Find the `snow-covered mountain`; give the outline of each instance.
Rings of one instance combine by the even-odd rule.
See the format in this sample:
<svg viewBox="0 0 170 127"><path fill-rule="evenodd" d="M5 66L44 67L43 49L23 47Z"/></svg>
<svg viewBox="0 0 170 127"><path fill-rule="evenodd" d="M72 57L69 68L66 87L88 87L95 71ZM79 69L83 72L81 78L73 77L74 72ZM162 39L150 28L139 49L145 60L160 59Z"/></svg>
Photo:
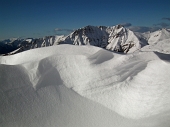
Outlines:
<svg viewBox="0 0 170 127"><path fill-rule="evenodd" d="M152 45L156 43L165 39L169 39L170 37L170 31L168 29L164 29L163 27L163 29L156 31L152 33L150 33L150 38L149 36L148 42L151 46Z"/></svg>
<svg viewBox="0 0 170 127"><path fill-rule="evenodd" d="M127 53L131 53L135 51L140 49L143 46L147 44L148 43L146 43L138 38L135 33L128 29L123 27L124 26L119 25L112 27L108 27L107 32L108 30L109 35L108 42L109 43L106 48L107 49L114 51L122 52Z"/></svg>
<svg viewBox="0 0 170 127"><path fill-rule="evenodd" d="M163 29L156 31L152 33L148 32L143 34L144 37L145 35L145 38L149 38L147 39L149 44L145 46L140 49L142 51L153 51L169 54L170 52L170 31L167 29Z"/></svg>
<svg viewBox="0 0 170 127"><path fill-rule="evenodd" d="M19 39L7 40L0 42L0 54L4 54L9 55L18 53L24 51L36 48L38 48L50 46L61 44L66 44L77 45L81 46L82 45L91 45L104 48L108 50L119 52L130 53L132 53L136 51L143 50L149 50L149 48L146 48L154 45L158 45L153 47L156 47L154 48L150 48L156 52L158 48L160 52L160 45L163 43L161 41L167 40L165 45L169 45L168 40L169 38L170 40L170 31L167 29L163 29L150 33L151 32L142 33L134 32L120 25L116 25L116 26L109 27L103 26L87 26L76 30L70 34L66 36L63 35L59 36L48 36L41 38L37 39L31 38L23 39ZM156 43L161 42L158 44Z"/></svg>
<svg viewBox="0 0 170 127"><path fill-rule="evenodd" d="M83 45L91 45L108 49L108 50L120 52L129 53L133 52L139 49L147 44L145 40L141 39L132 31L120 25L115 25L117 26L108 27L102 26L96 27L98 26L87 26L76 30L67 36L48 36L43 38L35 39L25 39L21 41L22 40L16 40L10 44L17 46L15 45L17 45L18 49L9 54L12 54L24 51L31 49L49 46L60 44L64 44Z"/></svg>
<svg viewBox="0 0 170 127"><path fill-rule="evenodd" d="M18 39L19 38L9 38L11 39L0 40L0 42L5 44L8 43L12 42Z"/></svg>
<svg viewBox="0 0 170 127"><path fill-rule="evenodd" d="M163 53L168 54L170 53L170 37L169 39L165 39L158 41L157 41L153 44L148 45L143 47L144 48L139 49L142 51L154 51Z"/></svg>
<svg viewBox="0 0 170 127"><path fill-rule="evenodd" d="M109 34L106 31L107 27L103 26L96 27L94 26L87 26L76 30L69 35L65 38L64 42L60 42L60 44L66 44L83 45L91 45L104 48L106 47L108 43L107 39Z"/></svg>

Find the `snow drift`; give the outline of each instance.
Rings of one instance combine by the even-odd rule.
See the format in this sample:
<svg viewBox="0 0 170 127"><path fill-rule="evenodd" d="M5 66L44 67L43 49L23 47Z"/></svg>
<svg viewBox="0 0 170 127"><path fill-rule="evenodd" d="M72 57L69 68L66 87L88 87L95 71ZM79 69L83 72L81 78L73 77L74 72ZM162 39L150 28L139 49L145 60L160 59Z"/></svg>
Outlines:
<svg viewBox="0 0 170 127"><path fill-rule="evenodd" d="M170 123L170 89L169 85L170 81L170 55L156 52L138 52L126 55L118 54L93 46L83 46L60 45L49 47L31 50L10 56L0 56L0 63L0 126L9 127L11 126L16 127L22 126L27 127L37 126L35 127L54 127L58 126L63 127L88 127L105 127L157 127L168 127Z"/></svg>

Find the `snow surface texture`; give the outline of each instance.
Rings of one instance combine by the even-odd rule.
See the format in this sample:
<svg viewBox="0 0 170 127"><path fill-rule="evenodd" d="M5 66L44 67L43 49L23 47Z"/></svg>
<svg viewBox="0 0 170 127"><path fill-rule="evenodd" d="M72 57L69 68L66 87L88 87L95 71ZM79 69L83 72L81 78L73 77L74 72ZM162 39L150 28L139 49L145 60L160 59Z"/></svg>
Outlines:
<svg viewBox="0 0 170 127"><path fill-rule="evenodd" d="M60 45L49 47L36 49L27 51L10 56L0 56L0 126L5 127L66 127L138 127L169 127L170 123L170 77L170 54L165 54L156 52L148 51L137 52L132 54L124 55L115 53L93 46L83 46Z"/></svg>

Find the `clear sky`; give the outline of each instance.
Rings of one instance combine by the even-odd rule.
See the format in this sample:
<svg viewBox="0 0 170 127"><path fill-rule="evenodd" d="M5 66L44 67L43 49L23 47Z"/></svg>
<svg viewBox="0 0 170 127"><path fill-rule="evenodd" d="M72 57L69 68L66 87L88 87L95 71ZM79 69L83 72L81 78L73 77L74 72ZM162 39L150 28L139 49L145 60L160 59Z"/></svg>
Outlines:
<svg viewBox="0 0 170 127"><path fill-rule="evenodd" d="M74 29L75 29L89 25L99 26L100 25L110 26L119 24L123 24L128 27L134 30L139 31L143 31L160 27L170 27L170 0L0 0L0 40L15 37L27 38L28 37L41 37L47 35L64 34L68 34Z"/></svg>

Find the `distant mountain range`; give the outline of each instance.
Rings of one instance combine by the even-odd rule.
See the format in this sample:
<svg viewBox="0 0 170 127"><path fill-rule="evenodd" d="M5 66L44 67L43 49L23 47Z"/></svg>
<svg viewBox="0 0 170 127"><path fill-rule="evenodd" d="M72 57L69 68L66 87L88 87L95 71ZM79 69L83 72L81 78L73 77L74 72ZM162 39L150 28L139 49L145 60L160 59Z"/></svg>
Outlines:
<svg viewBox="0 0 170 127"><path fill-rule="evenodd" d="M119 52L130 53L134 52L141 49L143 47L148 45L152 45L159 41L170 38L170 30L166 29L159 30L151 33L150 32L144 33L140 33L134 32L126 28L121 25L117 25L115 26L110 27L102 26L87 26L76 30L70 34L66 36L63 35L59 36L47 36L42 38L36 39L32 38L22 39L9 39L1 41L0 42L0 54L7 55L15 54L24 51L36 48L51 46L61 44L83 45L91 45L104 48L108 50Z"/></svg>

